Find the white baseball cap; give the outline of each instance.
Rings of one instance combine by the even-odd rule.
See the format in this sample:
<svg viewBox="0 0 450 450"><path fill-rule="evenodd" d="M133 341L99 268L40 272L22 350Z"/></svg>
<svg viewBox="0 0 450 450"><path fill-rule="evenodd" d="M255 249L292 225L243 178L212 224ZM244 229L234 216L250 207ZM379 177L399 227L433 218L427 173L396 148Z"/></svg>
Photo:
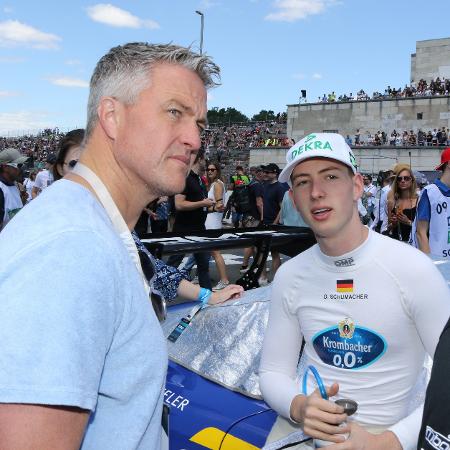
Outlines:
<svg viewBox="0 0 450 450"><path fill-rule="evenodd" d="M356 160L351 149L342 136L336 133L311 133L302 139L289 149L286 155L287 164L279 176L279 182L286 182L291 186L291 174L297 164L307 159L319 157L336 160L350 167L355 174L357 170Z"/></svg>

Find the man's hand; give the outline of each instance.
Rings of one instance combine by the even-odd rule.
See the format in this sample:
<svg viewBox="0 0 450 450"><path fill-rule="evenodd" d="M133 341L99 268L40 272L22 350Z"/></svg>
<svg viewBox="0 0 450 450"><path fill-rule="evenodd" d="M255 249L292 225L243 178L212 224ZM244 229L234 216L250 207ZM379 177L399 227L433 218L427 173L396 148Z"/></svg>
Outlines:
<svg viewBox="0 0 450 450"><path fill-rule="evenodd" d="M215 203L216 202L212 199L210 198L206 198L203 200L201 200L201 206L206 207L208 208L213 206Z"/></svg>
<svg viewBox="0 0 450 450"><path fill-rule="evenodd" d="M350 434L348 438L345 442L328 446L327 450L401 450L403 449L395 434L390 431L386 431L378 435L375 435L367 431L355 422L349 422Z"/></svg>
<svg viewBox="0 0 450 450"><path fill-rule="evenodd" d="M209 300L208 304L213 305L222 303L228 300L232 300L236 299L240 297L243 291L243 287L242 286L230 284L226 287L218 291L213 292Z"/></svg>
<svg viewBox="0 0 450 450"><path fill-rule="evenodd" d="M343 442L345 438L342 434L347 434L350 430L348 426L339 427L339 425L346 420L347 416L344 412L344 408L331 401L323 399L317 389L309 396L300 395L296 396L292 402L290 410L291 418L302 426L304 432L311 437L337 443ZM335 396L339 389L339 385L335 383L330 387L325 388L329 397Z"/></svg>

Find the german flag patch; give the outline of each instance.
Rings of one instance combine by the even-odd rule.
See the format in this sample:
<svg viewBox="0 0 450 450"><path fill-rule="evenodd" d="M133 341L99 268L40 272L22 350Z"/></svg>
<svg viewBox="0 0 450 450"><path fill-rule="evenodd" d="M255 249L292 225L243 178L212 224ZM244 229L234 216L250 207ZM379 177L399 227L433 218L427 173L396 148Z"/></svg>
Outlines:
<svg viewBox="0 0 450 450"><path fill-rule="evenodd" d="M337 280L336 285L336 291L339 292L353 292L353 281L352 279L349 279L345 280Z"/></svg>

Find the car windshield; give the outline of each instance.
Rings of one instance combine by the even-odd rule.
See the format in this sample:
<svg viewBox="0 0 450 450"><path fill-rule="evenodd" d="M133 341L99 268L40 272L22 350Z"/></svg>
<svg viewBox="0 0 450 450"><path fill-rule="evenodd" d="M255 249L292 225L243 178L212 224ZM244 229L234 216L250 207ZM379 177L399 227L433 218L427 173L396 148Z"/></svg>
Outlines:
<svg viewBox="0 0 450 450"><path fill-rule="evenodd" d="M262 398L259 387L258 372L262 343L269 313L269 302L271 294L271 285L245 292L240 299L220 305L205 308L196 314L190 326L183 332L175 343L168 341L169 356L171 360L203 376L230 389L254 398ZM167 338L183 316L188 315L194 304L188 303L169 310L168 319L162 324L164 333Z"/></svg>

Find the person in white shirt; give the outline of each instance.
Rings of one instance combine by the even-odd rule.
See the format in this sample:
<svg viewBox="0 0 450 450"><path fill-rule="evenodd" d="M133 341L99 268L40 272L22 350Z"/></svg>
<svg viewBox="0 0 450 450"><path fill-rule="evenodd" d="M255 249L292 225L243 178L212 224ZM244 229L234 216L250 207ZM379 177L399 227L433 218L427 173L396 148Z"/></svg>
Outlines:
<svg viewBox="0 0 450 450"><path fill-rule="evenodd" d="M27 195L27 204L32 198L32 188L34 187L36 176L36 171L32 170L31 170L28 177L25 179L23 185L26 191Z"/></svg>
<svg viewBox="0 0 450 450"><path fill-rule="evenodd" d="M31 194L33 199L37 197L44 189L51 185L54 180L53 171L53 167L56 162L56 155L52 154L48 154L46 161L46 169L38 173L36 177L34 185L32 189Z"/></svg>
<svg viewBox="0 0 450 450"><path fill-rule="evenodd" d="M413 388L421 373L426 354L433 355L440 334L450 314L450 296L447 283L428 257L414 248L371 231L359 221L357 203L363 191L362 176L356 172L356 159L342 136L332 133L314 133L305 137L287 152L287 164L279 178L292 186L294 203L315 234L318 243L281 266L275 278L269 320L264 341L260 369L260 385L265 401L284 418L299 425L306 434L317 440L327 441L331 450L415 450L423 405L411 408ZM302 392L296 378L298 361L304 339L305 367L314 366L324 381L319 391L310 376ZM358 404L357 412L348 420L343 408L327 398L337 397L354 399Z"/></svg>
<svg viewBox="0 0 450 450"><path fill-rule="evenodd" d="M377 198L375 199L374 212L373 210L374 219L370 227L372 229L383 234L387 232L388 223L387 204L387 197L391 187L391 184L395 176L392 170L389 170L384 172L380 172L381 174L381 179L380 179L382 187L377 194Z"/></svg>
<svg viewBox="0 0 450 450"><path fill-rule="evenodd" d="M373 221L372 215L375 207L377 188L373 185L372 180L372 176L369 174L364 174L363 176L364 188L364 192L362 196L362 202L367 211L368 217L369 215L369 220L368 224L370 225Z"/></svg>

